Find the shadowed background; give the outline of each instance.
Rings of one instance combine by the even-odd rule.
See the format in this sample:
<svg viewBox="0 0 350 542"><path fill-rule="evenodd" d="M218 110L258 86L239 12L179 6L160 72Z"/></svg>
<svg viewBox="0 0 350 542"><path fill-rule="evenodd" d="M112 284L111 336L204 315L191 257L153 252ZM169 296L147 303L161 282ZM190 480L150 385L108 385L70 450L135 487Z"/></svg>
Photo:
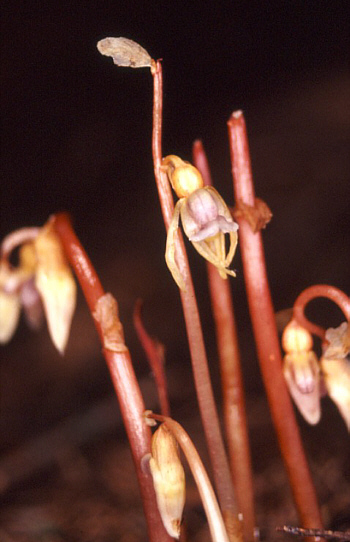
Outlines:
<svg viewBox="0 0 350 542"><path fill-rule="evenodd" d="M105 289L115 294L138 376L148 379L148 368L132 326L132 312L136 298L144 298L146 327L166 345L171 394L180 419L186 415L187 403L182 403L183 379L188 383L187 398L192 390L187 345L177 290L164 262L165 235L153 175L151 151L152 78L148 70L118 68L96 51L97 40L109 36L124 36L139 42L156 59L163 58L164 82L163 152L191 159L191 144L197 137L204 141L216 186L229 205L233 203L226 121L233 110L242 108L246 116L257 195L269 204L275 216L264 234L268 270L276 311L289 307L302 289L314 283L331 283L349 292L349 168L348 153L350 118L348 103L350 79L345 56L349 48L346 19L346 2L333 2L325 7L311 2L126 2L107 1L96 3L2 3L1 102L3 120L1 166L1 238L15 228L43 224L51 213L65 209L71 213L78 234L101 277ZM1 449L5 452L113 392L89 314L80 295L65 358L61 359L51 344L45 329L34 335L22 323L11 343L1 349L2 369ZM249 323L239 254L234 261L237 279L231 281L244 361L245 384L250 397L260 397L262 390ZM193 249L189 251L215 385L219 382L213 329L209 310L205 266ZM321 301L312 315L327 326L340 324L340 312ZM336 411L328 402L332 423L338 424ZM324 421L320 431L332 431ZM340 421L339 430L346 435Z"/></svg>

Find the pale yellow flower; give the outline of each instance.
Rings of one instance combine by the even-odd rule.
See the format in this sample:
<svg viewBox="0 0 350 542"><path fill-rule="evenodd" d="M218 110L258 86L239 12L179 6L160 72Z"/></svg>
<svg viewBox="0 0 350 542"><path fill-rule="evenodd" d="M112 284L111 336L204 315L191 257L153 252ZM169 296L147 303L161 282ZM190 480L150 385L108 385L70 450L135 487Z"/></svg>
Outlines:
<svg viewBox="0 0 350 542"><path fill-rule="evenodd" d="M76 285L62 248L60 241L50 221L43 228L24 228L8 235L2 243L2 248L7 255L0 264L0 342L6 342L10 340L17 326L21 307L24 309L27 321L32 328L37 328L41 322L42 310L44 310L48 325L49 333L56 348L63 354L66 346L76 302ZM7 262L11 251L19 245L19 265L14 268Z"/></svg>
<svg viewBox="0 0 350 542"><path fill-rule="evenodd" d="M175 260L175 235L179 226L180 217L186 235L200 255L215 266L218 270L222 278L226 279L228 275L235 276L235 272L228 269L235 253L238 238L237 234L238 226L234 221L225 201L213 187L209 186L204 187L201 173L193 166L174 155L170 155L162 160L162 167L166 172L173 188L179 198L174 210L174 214L168 230L166 249L166 262L176 282L181 289L185 290L185 283ZM230 244L227 252L225 244L225 233L229 234Z"/></svg>

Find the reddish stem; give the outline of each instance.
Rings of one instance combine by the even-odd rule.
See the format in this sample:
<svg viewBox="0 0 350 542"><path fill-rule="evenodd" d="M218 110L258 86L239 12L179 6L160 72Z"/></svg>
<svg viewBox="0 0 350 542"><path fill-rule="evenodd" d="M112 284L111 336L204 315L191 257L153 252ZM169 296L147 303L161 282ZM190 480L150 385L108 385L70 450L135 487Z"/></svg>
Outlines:
<svg viewBox="0 0 350 542"><path fill-rule="evenodd" d="M249 541L254 540L255 519L251 463L245 406L244 391L236 324L229 282L221 278L214 266L208 263L207 267L209 278L209 285L218 346L223 394L223 402L225 426L229 449L230 463L235 487L238 509L243 515L244 540ZM208 161L201 141L196 141L193 146L193 152L194 164L202 174L205 185L213 185Z"/></svg>
<svg viewBox="0 0 350 542"><path fill-rule="evenodd" d="M197 304L188 262L181 232L179 230L176 242L176 261L185 282L186 292L181 291L181 296L191 356L192 366L200 412L207 443L220 505L223 511L236 513L236 507L233 486L228 462L225 450L212 388ZM162 68L159 60L152 69L154 85L153 124L152 146L155 177L165 226L167 231L172 218L174 207L172 194L166 174L161 170L162 150L161 142L162 130Z"/></svg>
<svg viewBox="0 0 350 542"><path fill-rule="evenodd" d="M148 527L149 535L151 542L170 542L171 540L164 528L159 515L154 492L152 479L150 475L141 469L141 460L151 450L151 436L150 429L146 426L143 415L145 408L128 350L116 352L103 347L103 354L107 363L118 399L123 419L130 444L136 471L140 487L142 500ZM52 218L55 229L59 236L66 254L75 272L82 289L90 310L93 316L97 301L104 295L104 291L94 268L77 237L70 222L68 215L62 213L56 215ZM100 340L104 345L104 337L102 329L98 321L93 317Z"/></svg>
<svg viewBox="0 0 350 542"><path fill-rule="evenodd" d="M299 295L294 304L293 311L293 318L297 320L299 324L306 328L311 333L321 338L323 342L325 339L325 329L309 321L306 317L304 313L306 305L312 300L319 297L327 298L336 303L342 311L349 322L350 318L350 299L344 292L333 286L323 284L312 286L306 289Z"/></svg>
<svg viewBox="0 0 350 542"><path fill-rule="evenodd" d="M163 356L164 347L156 340L149 336L142 322L142 300L137 300L134 311L134 325L139 339L146 354L150 366L153 373L157 389L159 399L160 409L163 416L170 416L170 408L167 389L167 384L164 369L164 354Z"/></svg>
<svg viewBox="0 0 350 542"><path fill-rule="evenodd" d="M290 397L285 382L282 371L282 358L274 316L274 311L269 288L261 232L253 233L247 222L243 219L239 219L239 236L249 307L258 354L263 378L274 424L293 493L294 498L302 523L305 527L322 528L322 522L316 496L307 461L304 452ZM245 122L242 111L238 111L232 114L228 124L235 198L250 206L254 205L254 191Z"/></svg>

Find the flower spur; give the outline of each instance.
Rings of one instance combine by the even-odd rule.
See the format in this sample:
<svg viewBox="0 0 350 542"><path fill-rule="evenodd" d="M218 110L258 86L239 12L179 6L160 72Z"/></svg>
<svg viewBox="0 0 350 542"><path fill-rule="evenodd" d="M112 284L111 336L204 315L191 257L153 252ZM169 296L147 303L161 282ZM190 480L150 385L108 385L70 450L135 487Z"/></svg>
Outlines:
<svg viewBox="0 0 350 542"><path fill-rule="evenodd" d="M235 271L228 269L236 250L238 225L235 223L227 206L223 199L213 187L204 185L200 172L191 164L174 155L169 155L162 160L162 168L167 174L169 180L175 192L179 199L175 206L173 217L168 230L165 256L167 265L180 289L185 290L185 284L182 276L175 261L175 234L179 226L180 215L185 234L198 252L202 256L216 267L221 277L226 279L228 275L235 276ZM227 253L225 243L225 233L229 233L230 243Z"/></svg>

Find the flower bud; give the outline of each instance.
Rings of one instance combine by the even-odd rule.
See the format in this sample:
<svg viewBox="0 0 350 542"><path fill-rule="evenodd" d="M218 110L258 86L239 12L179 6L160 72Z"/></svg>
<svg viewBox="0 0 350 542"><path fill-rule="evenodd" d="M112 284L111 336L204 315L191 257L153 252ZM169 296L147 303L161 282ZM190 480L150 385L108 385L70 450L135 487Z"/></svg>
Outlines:
<svg viewBox="0 0 350 542"><path fill-rule="evenodd" d="M41 230L34 242L36 254L37 262L35 277L35 285L41 296L51 338L54 344L61 354L63 354L67 343L72 318L76 303L76 285L65 257L63 251L60 241L51 224L47 223Z"/></svg>
<svg viewBox="0 0 350 542"><path fill-rule="evenodd" d="M167 173L172 186L176 194L180 198L187 197L196 190L203 187L203 180L201 175L197 168L196 168L191 164L174 155L170 155L163 159L162 164Z"/></svg>
<svg viewBox="0 0 350 542"><path fill-rule="evenodd" d="M179 456L178 446L176 440L164 424L161 424L152 437L152 456L149 463L153 481L159 511L165 528L170 536L179 539L182 514L185 501L185 474Z"/></svg>
<svg viewBox="0 0 350 542"><path fill-rule="evenodd" d="M313 351L305 351L301 352L293 352L285 355L284 360L283 373L291 395L295 403L303 417L309 424L313 425L318 423L321 417L320 396L320 379L319 375L320 371L317 357Z"/></svg>
<svg viewBox="0 0 350 542"><path fill-rule="evenodd" d="M313 340L311 335L309 331L300 325L294 320L291 320L285 328L282 335L282 344L283 348L287 353L296 352L308 351L312 349L313 344Z"/></svg>

